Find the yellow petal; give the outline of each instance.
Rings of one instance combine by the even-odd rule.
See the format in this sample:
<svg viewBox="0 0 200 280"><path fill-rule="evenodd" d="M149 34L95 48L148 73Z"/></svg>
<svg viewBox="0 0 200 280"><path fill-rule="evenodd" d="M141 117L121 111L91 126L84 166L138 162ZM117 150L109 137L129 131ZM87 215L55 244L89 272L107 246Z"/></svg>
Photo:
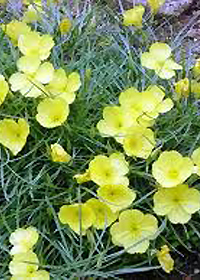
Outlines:
<svg viewBox="0 0 200 280"><path fill-rule="evenodd" d="M157 59L155 60L163 61L167 60L171 55L171 50L170 46L164 43L157 42L151 45L150 50L149 50L151 55Z"/></svg>
<svg viewBox="0 0 200 280"><path fill-rule="evenodd" d="M39 56L22 56L17 62L17 66L19 71L29 74L35 73L38 69L40 65L40 63L41 63L39 58L37 57Z"/></svg>
<svg viewBox="0 0 200 280"><path fill-rule="evenodd" d="M145 8L141 5L137 6L136 6L132 9L130 9L124 12L123 17L124 17L123 24L126 26L130 26L132 25L138 27L142 27L142 18L145 11Z"/></svg>
<svg viewBox="0 0 200 280"><path fill-rule="evenodd" d="M43 84L47 84L48 83L53 79L54 69L53 65L49 62L44 62L43 65L42 63L36 73L35 78L35 79Z"/></svg>
<svg viewBox="0 0 200 280"><path fill-rule="evenodd" d="M56 162L69 162L71 160L71 156L66 152L62 146L57 143L51 145L51 156L53 161Z"/></svg>

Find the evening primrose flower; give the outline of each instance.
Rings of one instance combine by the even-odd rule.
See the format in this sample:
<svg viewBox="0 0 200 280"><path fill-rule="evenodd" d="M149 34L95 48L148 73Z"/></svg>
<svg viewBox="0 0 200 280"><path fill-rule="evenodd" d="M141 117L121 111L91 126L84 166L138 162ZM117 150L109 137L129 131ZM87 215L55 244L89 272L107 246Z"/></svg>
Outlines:
<svg viewBox="0 0 200 280"><path fill-rule="evenodd" d="M69 162L71 160L71 156L67 153L61 145L57 143L51 145L51 153L52 161L57 162Z"/></svg>
<svg viewBox="0 0 200 280"><path fill-rule="evenodd" d="M178 64L171 58L171 54L172 50L171 49L168 45L164 43L157 42L151 45L149 52L144 52L141 56L141 62L142 66L150 69L155 70L155 72L160 78L165 79L171 79L174 75L175 77L175 71L173 70L181 70L182 66Z"/></svg>
<svg viewBox="0 0 200 280"><path fill-rule="evenodd" d="M83 204L80 204L64 205L60 208L60 210L58 214L59 219L62 224L68 224L71 229L78 234L80 234L85 235L88 228L91 227L94 222L95 218L93 211L90 206L85 203Z"/></svg>
<svg viewBox="0 0 200 280"><path fill-rule="evenodd" d="M25 275L21 276L12 276L10 280L50 280L50 277L49 272L48 272L44 270L39 270L37 271L31 272Z"/></svg>
<svg viewBox="0 0 200 280"><path fill-rule="evenodd" d="M104 108L103 113L103 119L98 122L97 127L102 137L108 137L110 136L115 137L116 140L120 140L121 136L122 138L128 129L134 124L134 121L136 124L136 116L134 119L133 115L126 110L119 106L108 106Z"/></svg>
<svg viewBox="0 0 200 280"><path fill-rule="evenodd" d="M191 157L195 165L195 170L194 168L195 173L197 173L200 177L200 147L196 149L193 151L193 152Z"/></svg>
<svg viewBox="0 0 200 280"><path fill-rule="evenodd" d="M178 100L182 97L188 98L190 89L189 85L190 87L189 79L187 78L183 78L185 79L180 80L176 83L175 84L175 91L176 95L174 96L176 100Z"/></svg>
<svg viewBox="0 0 200 280"><path fill-rule="evenodd" d="M188 179L193 172L194 168L194 166L192 160L188 157L184 157L179 153L176 151L171 150L173 151L168 151L162 152L157 161L153 163L152 168L152 172L153 176L160 185L165 188L171 188L183 183L186 179Z"/></svg>
<svg viewBox="0 0 200 280"><path fill-rule="evenodd" d="M44 85L48 83L52 80L54 72L54 68L52 64L48 62L41 63L40 59L37 56L34 55L30 56L23 56L17 61L17 65L19 72L14 73L10 78L9 81L10 82L12 91L17 92L15 91L20 91L21 94L26 97L32 97L36 98L39 96L44 95L45 89Z"/></svg>
<svg viewBox="0 0 200 280"><path fill-rule="evenodd" d="M154 200L154 212L158 215L162 215L160 216L166 215L170 221L171 223L178 224L178 223L183 224L187 223L191 218L191 215L196 212L200 209L200 192L196 189L187 187L189 186L184 184L183 184L172 188L160 188L156 193L153 198Z"/></svg>
<svg viewBox="0 0 200 280"><path fill-rule="evenodd" d="M122 143L126 154L129 156L133 156L142 158L147 159L150 155L156 144L156 143L153 131L150 129L139 126L135 127L130 128L128 132L124 138Z"/></svg>
<svg viewBox="0 0 200 280"><path fill-rule="evenodd" d="M161 6L165 3L165 0L147 0L148 3L150 7L153 14L156 14Z"/></svg>
<svg viewBox="0 0 200 280"><path fill-rule="evenodd" d="M54 43L53 38L49 35L48 34L42 35L35 31L31 31L24 34L20 35L18 41L18 45L19 49L23 55L32 56L38 56L41 61L46 59L49 57L52 47L53 49Z"/></svg>
<svg viewBox="0 0 200 280"><path fill-rule="evenodd" d="M13 246L10 252L11 255L19 254L21 253L25 253L31 250L38 240L39 236L39 235L36 228L32 227L29 227L25 229L21 228L19 228L12 233L9 240L10 242Z"/></svg>
<svg viewBox="0 0 200 280"><path fill-rule="evenodd" d="M25 119L21 118L17 120L19 121L15 121L11 119L4 119L0 121L0 143L7 148L14 154L12 155L16 155L22 150L26 143L27 138L29 134L29 126Z"/></svg>
<svg viewBox="0 0 200 280"><path fill-rule="evenodd" d="M91 181L90 172L88 168L85 173L80 174L76 174L74 177L75 180L76 178L77 183L80 184L90 181Z"/></svg>
<svg viewBox="0 0 200 280"><path fill-rule="evenodd" d="M51 98L46 98L40 102L37 108L37 112L38 112L36 116L37 121L44 127L49 128L53 128L62 125L67 119L69 112L69 107L65 100L61 98L58 97L53 99Z"/></svg>
<svg viewBox="0 0 200 280"><path fill-rule="evenodd" d="M144 253L148 249L150 240L155 238L155 235L158 229L158 224L157 220L153 215L149 214L144 214L138 210L125 210L120 214L119 218L119 222L114 223L111 227L110 231L112 238L113 243L118 246L123 246L127 252L131 254L138 253Z"/></svg>
<svg viewBox="0 0 200 280"><path fill-rule="evenodd" d="M50 82L45 88L51 95L57 97L61 97L69 104L71 104L74 100L76 96L75 93L80 87L81 85L80 75L76 72L73 72L71 73L67 76L64 70L65 69L60 68L60 69L55 70L52 80Z"/></svg>
<svg viewBox="0 0 200 280"><path fill-rule="evenodd" d="M22 21L26 23L32 23L39 20L40 18L40 14L39 14L41 11L41 9L38 10L38 6L36 9L35 5L30 4L25 12L23 16Z"/></svg>
<svg viewBox="0 0 200 280"><path fill-rule="evenodd" d="M14 45L16 46L18 42L18 39L20 35L29 33L31 30L31 28L24 22L23 22L16 20L12 20L11 22L6 25L2 25L2 29L11 40Z"/></svg>
<svg viewBox="0 0 200 280"><path fill-rule="evenodd" d="M174 261L171 256L169 252L170 252L170 250L168 246L167 245L163 245L165 246L162 246L160 251L157 251L157 255L156 253L159 262L162 268L165 272L170 273L174 268Z"/></svg>
<svg viewBox="0 0 200 280"><path fill-rule="evenodd" d="M22 277L26 276L26 275L37 271L38 269L39 260L38 259L36 254L31 251L29 251L25 253L15 254L12 260L9 265L9 270L12 275L16 277Z"/></svg>
<svg viewBox="0 0 200 280"><path fill-rule="evenodd" d="M148 87L145 91L141 92L139 92L136 88L132 87L122 92L121 93L119 97L119 102L122 106L123 110L135 117L137 124L140 124L146 127L151 125L150 121L151 121L156 118L157 118L160 113L164 113L168 111L173 107L173 103L171 99L169 98L165 98L165 93L162 87L159 87L155 85L153 85Z"/></svg>
<svg viewBox="0 0 200 280"><path fill-rule="evenodd" d="M94 158L90 163L89 166L90 177L93 182L100 186L109 185L121 185L128 186L129 182L128 178L125 176L128 172L129 171L128 164L125 160L125 158L123 154L119 153L113 153L108 157L103 155L99 155Z"/></svg>
<svg viewBox="0 0 200 280"><path fill-rule="evenodd" d="M109 208L114 212L116 212L129 207L135 199L136 198L136 194L134 190L122 185L105 185L98 188L97 193L100 200L108 205Z"/></svg>
<svg viewBox="0 0 200 280"><path fill-rule="evenodd" d="M99 201L98 199L92 198L93 199L89 199L86 203L93 211L94 213L94 217L93 226L98 229L105 229L105 228L110 226L118 217L118 213L115 213L111 211L111 210L106 203Z"/></svg>
<svg viewBox="0 0 200 280"><path fill-rule="evenodd" d="M65 19L64 17L60 23L59 28L62 35L67 33L71 30L72 26L72 24L71 20L67 17L65 17Z"/></svg>
<svg viewBox="0 0 200 280"><path fill-rule="evenodd" d="M8 84L5 79L3 75L0 75L0 105L3 103L9 91L9 87Z"/></svg>
<svg viewBox="0 0 200 280"><path fill-rule="evenodd" d="M123 19L123 24L126 26L131 26L142 27L142 18L145 11L145 9L142 5L138 5L131 9L125 11L123 15L124 21Z"/></svg>

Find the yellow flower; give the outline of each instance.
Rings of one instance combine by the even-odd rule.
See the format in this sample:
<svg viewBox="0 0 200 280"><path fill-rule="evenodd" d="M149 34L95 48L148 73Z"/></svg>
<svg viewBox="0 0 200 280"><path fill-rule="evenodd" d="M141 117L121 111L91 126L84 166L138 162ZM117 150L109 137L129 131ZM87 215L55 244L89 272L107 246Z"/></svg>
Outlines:
<svg viewBox="0 0 200 280"><path fill-rule="evenodd" d="M17 65L20 72L17 72L12 75L11 76L9 80L11 87L12 91L20 91L20 93L26 97L32 97L36 98L39 96L44 95L45 89L44 85L48 83L52 80L54 72L54 68L52 64L49 62L45 62L41 64L40 59L36 56L23 56L17 61Z"/></svg>
<svg viewBox="0 0 200 280"><path fill-rule="evenodd" d="M88 228L91 227L94 222L95 217L92 209L86 203L84 204L79 204L65 205L61 207L58 216L62 224L68 224L70 228L78 234L80 234L85 235Z"/></svg>
<svg viewBox="0 0 200 280"><path fill-rule="evenodd" d="M129 182L128 178L125 176L128 172L129 171L128 164L125 160L125 158L123 154L119 153L113 153L108 157L103 155L99 155L97 156L90 162L89 167L90 177L93 182L100 186L109 185L123 185L128 186Z"/></svg>
<svg viewBox="0 0 200 280"><path fill-rule="evenodd" d="M138 253L144 253L148 249L150 240L155 238L155 235L158 229L158 223L156 219L153 215L148 214L144 214L138 210L125 210L120 214L119 218L119 222L118 222L111 226L111 230L110 230L112 238L113 243L118 246L123 246L127 252L131 254Z"/></svg>
<svg viewBox="0 0 200 280"><path fill-rule="evenodd" d="M69 162L71 160L71 156L66 152L62 146L57 143L51 145L51 156L53 161L56 162Z"/></svg>
<svg viewBox="0 0 200 280"><path fill-rule="evenodd" d="M12 275L11 280L50 280L50 277L48 272L44 270L39 270L37 271L31 272L25 275L21 276L13 276Z"/></svg>
<svg viewBox="0 0 200 280"><path fill-rule="evenodd" d="M195 165L196 165L194 171L195 169L195 173L197 173L200 177L200 147L195 150L193 152L191 157Z"/></svg>
<svg viewBox="0 0 200 280"><path fill-rule="evenodd" d="M19 36L25 34L29 33L31 30L31 28L25 23L20 21L14 20L11 21L11 22L6 25L4 25L2 26L3 30L6 34L11 40L14 45L16 46L18 42Z"/></svg>
<svg viewBox="0 0 200 280"><path fill-rule="evenodd" d="M80 184L87 182L92 180L91 179L89 170L90 169L86 170L86 172L82 174L76 174L74 177L79 185Z"/></svg>
<svg viewBox="0 0 200 280"><path fill-rule="evenodd" d="M52 96L61 97L69 104L70 104L74 101L75 97L75 92L79 89L81 85L80 76L78 73L74 72L73 72L67 76L64 70L65 69L60 68L60 69L55 70L53 77L53 78L50 82L46 87L46 89Z"/></svg>
<svg viewBox="0 0 200 280"><path fill-rule="evenodd" d="M161 186L165 188L169 188L174 187L184 182L193 173L194 167L192 162L190 158L188 157L183 157L181 154L176 151L165 151L160 155L157 161L153 163L152 170L153 175L154 177Z"/></svg>
<svg viewBox="0 0 200 280"><path fill-rule="evenodd" d="M190 86L189 79L187 78L185 78L181 80L176 83L175 84L175 93L176 91L175 99L179 100L182 97L186 97L186 99L189 95L189 90L190 92L189 84Z"/></svg>
<svg viewBox="0 0 200 280"><path fill-rule="evenodd" d="M129 207L135 199L136 198L136 194L134 190L122 185L103 185L105 186L101 186L97 191L98 196L100 200L108 205L110 209L114 212L116 212Z"/></svg>
<svg viewBox="0 0 200 280"><path fill-rule="evenodd" d="M67 17L63 18L59 26L59 27L61 34L63 34L67 33L71 30L72 26L72 24L71 20Z"/></svg>
<svg viewBox="0 0 200 280"><path fill-rule="evenodd" d="M186 185L182 184L172 188L163 188L159 189L157 193L154 196L154 210L157 215L166 215L172 223L176 224L179 223L184 224L188 222L191 218L191 215L196 212L200 209L200 192L194 188L190 188Z"/></svg>
<svg viewBox="0 0 200 280"><path fill-rule="evenodd" d="M195 64L193 68L193 72L196 77L198 77L200 74L200 58L198 59L197 59Z"/></svg>
<svg viewBox="0 0 200 280"><path fill-rule="evenodd" d="M40 19L40 15L39 12L41 12L41 9L38 10L38 7L33 6L35 5L30 4L24 14L23 17L22 21L26 23L31 23L39 20Z"/></svg>
<svg viewBox="0 0 200 280"><path fill-rule="evenodd" d="M195 98L199 99L200 97L200 83L195 80L191 80L191 92L194 93L195 97Z"/></svg>
<svg viewBox="0 0 200 280"><path fill-rule="evenodd" d="M39 261L36 254L31 251L29 251L25 253L15 254L12 260L9 265L9 269L11 274L17 277L17 276L20 277L25 276L38 270L38 265Z"/></svg>
<svg viewBox="0 0 200 280"><path fill-rule="evenodd" d="M3 75L0 75L0 105L3 103L9 91L9 87L7 81L6 83L5 79Z"/></svg>
<svg viewBox="0 0 200 280"><path fill-rule="evenodd" d="M151 9L152 13L156 14L161 6L165 3L165 0L147 0L148 3Z"/></svg>
<svg viewBox="0 0 200 280"><path fill-rule="evenodd" d="M147 159L150 155L152 151L156 144L153 131L150 129L144 128L140 126L136 126L138 127L134 127L130 128L123 140L123 147L125 151L125 153L129 156L133 156L142 158Z"/></svg>
<svg viewBox="0 0 200 280"><path fill-rule="evenodd" d="M25 229L21 228L19 228L12 233L9 240L10 242L13 246L10 252L11 255L13 255L21 253L25 253L31 250L32 248L36 243L39 237L39 235L36 228L33 227L29 227Z"/></svg>
<svg viewBox="0 0 200 280"><path fill-rule="evenodd" d="M176 63L171 57L171 48L166 44L157 42L151 45L149 52L144 52L141 57L141 60L142 66L150 69L155 70L156 73L160 78L165 79L171 79L174 75L175 77L175 71L173 70L181 70L182 66Z"/></svg>
<svg viewBox="0 0 200 280"><path fill-rule="evenodd" d="M116 138L115 139L120 141L121 137L123 137L127 130L128 129L134 124L134 121L136 124L136 117L135 117L130 113L125 110L121 107L117 106L109 106L104 108L103 113L103 120L100 120L97 125L97 128L103 137L107 137L111 136Z"/></svg>
<svg viewBox="0 0 200 280"><path fill-rule="evenodd" d="M170 251L169 247L167 245L163 245L165 246L162 246L160 251L157 252L157 257L160 264L162 268L165 272L170 273L174 268L174 261L169 253Z"/></svg>
<svg viewBox="0 0 200 280"><path fill-rule="evenodd" d="M132 87L122 92L119 97L119 101L122 107L127 114L131 114L136 119L135 123L140 124L146 127L150 125L150 121L155 118L157 118L160 113L164 113L168 111L173 107L173 103L171 99L169 98L164 99L165 95L165 93L162 88L161 88L157 86L153 85L148 87L145 91L141 92L139 92L136 88Z"/></svg>
<svg viewBox="0 0 200 280"><path fill-rule="evenodd" d="M105 228L110 226L118 217L118 213L113 213L109 207L108 206L108 205L98 200L98 199L93 198L91 199L90 199L85 203L93 210L94 214L94 219L93 226L98 229L105 229Z"/></svg>
<svg viewBox="0 0 200 280"><path fill-rule="evenodd" d="M53 128L62 125L67 119L69 112L69 107L65 100L61 98L57 98L53 99L49 98L46 98L40 102L37 108L37 112L38 112L36 116L37 121L44 127L49 128Z"/></svg>
<svg viewBox="0 0 200 280"><path fill-rule="evenodd" d="M12 155L16 155L22 150L26 143L27 138L29 134L29 126L25 119L19 118L18 122L10 119L4 119L0 121L0 143L7 148L14 154Z"/></svg>
<svg viewBox="0 0 200 280"><path fill-rule="evenodd" d="M44 60L48 58L50 54L51 49L53 48L54 44L53 38L49 35L48 34L42 35L34 31L29 31L31 32L28 32L19 36L18 45L19 48L23 55L32 56L38 56L40 60Z"/></svg>
<svg viewBox="0 0 200 280"><path fill-rule="evenodd" d="M145 8L141 5L137 5L139 6L135 6L135 7L124 12L123 17L124 17L123 24L126 26L133 26L131 25L138 27L142 27L142 18L145 11Z"/></svg>

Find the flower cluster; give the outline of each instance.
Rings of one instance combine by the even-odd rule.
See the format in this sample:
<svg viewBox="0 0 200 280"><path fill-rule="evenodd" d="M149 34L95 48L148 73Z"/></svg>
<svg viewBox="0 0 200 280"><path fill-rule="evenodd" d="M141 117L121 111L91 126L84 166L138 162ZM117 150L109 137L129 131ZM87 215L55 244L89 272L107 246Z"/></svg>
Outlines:
<svg viewBox="0 0 200 280"><path fill-rule="evenodd" d="M29 280L27 279L44 280L49 280L50 278L49 273L45 270L39 270L39 261L37 255L33 251L33 246L38 242L39 235L35 227L29 227L25 229L23 228L19 228L13 232L10 236L10 242L13 246L10 251L12 259L9 265L9 270L12 275L11 280L24 279Z"/></svg>
<svg viewBox="0 0 200 280"><path fill-rule="evenodd" d="M157 215L166 215L171 222L175 224L179 223L184 224L188 222L191 218L191 215L196 212L200 209L200 193L197 189L193 188L189 188L188 184L183 184L193 173L198 172L198 160L200 156L199 149L195 150L192 156L193 160L188 157L184 157L176 151L166 151L162 153L159 157L156 162L153 163L152 169L152 173L157 182L159 183L160 187L154 196L154 210ZM197 166L197 167L194 166L194 162Z"/></svg>
<svg viewBox="0 0 200 280"><path fill-rule="evenodd" d="M173 101L169 98L165 98L165 93L163 88L154 85L149 87L144 92L139 92L136 88L132 87L126 90L120 94L119 99L120 105L108 106L103 109L103 120L100 120L97 127L102 137L114 137L116 141L123 145L126 155L147 159L156 145L154 133L150 128L154 123L159 114L167 112L173 107Z"/></svg>
<svg viewBox="0 0 200 280"><path fill-rule="evenodd" d="M187 77L177 81L174 85L174 100L178 101L182 98L188 98L190 95L190 93L193 93L195 98L199 98L200 94L200 84L199 80L200 74L200 59L197 59L194 66L191 68L190 75L188 75L192 78L190 79Z"/></svg>
<svg viewBox="0 0 200 280"><path fill-rule="evenodd" d="M53 38L49 34L41 35L36 31L32 31L31 29L26 23L15 20L2 27L7 35L18 48L22 55L17 61L18 72L12 74L9 79L10 86L12 92L20 92L24 97L31 98L36 98L38 102L36 119L44 128L53 128L61 125L66 121L69 114L69 105L74 101L76 96L75 93L81 86L80 75L76 72L72 72L67 75L63 68L54 69L53 64L46 60L49 58L54 44ZM26 142L27 137L29 133L29 126L26 120L22 118L17 121L10 119L4 119L0 121L0 143L6 147L15 155L22 150ZM0 105L4 102L9 90L9 86L1 74L0 79L1 90L0 97Z"/></svg>
<svg viewBox="0 0 200 280"><path fill-rule="evenodd" d="M136 197L135 191L131 188L128 187L129 181L126 175L129 170L128 165L122 153L112 153L109 157L102 155L98 155L90 162L88 170L83 174L79 174L75 175L75 178L79 184L89 181L92 181L98 185L97 195L98 199L93 198L88 200L83 204L63 205L59 212L59 219L64 224L68 224L75 232L85 234L87 229L92 226L98 229L103 229L111 225L118 217L119 211L130 206Z"/></svg>

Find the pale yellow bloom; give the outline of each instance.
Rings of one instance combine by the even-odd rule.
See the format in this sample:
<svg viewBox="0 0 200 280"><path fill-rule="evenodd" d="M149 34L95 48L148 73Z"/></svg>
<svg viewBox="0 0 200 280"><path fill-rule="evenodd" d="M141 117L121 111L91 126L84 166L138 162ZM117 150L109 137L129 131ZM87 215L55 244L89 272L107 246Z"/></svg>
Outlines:
<svg viewBox="0 0 200 280"><path fill-rule="evenodd" d="M21 253L25 253L31 250L32 248L36 243L39 237L39 235L36 228L32 227L29 227L25 229L21 228L19 228L12 233L9 240L10 242L13 246L10 252L11 255L19 254Z"/></svg>
<svg viewBox="0 0 200 280"><path fill-rule="evenodd" d="M5 79L3 75L0 75L0 105L3 103L9 91L9 87L8 84Z"/></svg>
<svg viewBox="0 0 200 280"><path fill-rule="evenodd" d="M32 56L38 56L40 60L44 60L48 58L50 54L52 47L53 49L54 43L53 39L49 34L41 35L35 31L30 31L19 36L18 45L19 48L23 55Z"/></svg>
<svg viewBox="0 0 200 280"><path fill-rule="evenodd" d="M170 250L168 246L167 245L163 245L165 246L162 246L160 251L157 252L157 257L159 262L161 266L165 272L170 273L174 268L174 261L171 256L169 252L170 252Z"/></svg>
<svg viewBox="0 0 200 280"><path fill-rule="evenodd" d="M110 231L112 238L113 243L118 246L123 246L127 252L131 254L138 253L144 253L149 248L150 240L155 239L155 235L158 229L158 223L156 218L152 215L148 214L143 214L141 211L133 209L135 210L126 210L121 213L119 217L119 222L114 223L111 227Z"/></svg>
<svg viewBox="0 0 200 280"><path fill-rule="evenodd" d="M91 227L94 222L95 217L93 211L90 206L87 203L81 204L63 205L60 209L58 216L62 224L68 224L72 230L79 234L85 235L88 228Z"/></svg>
<svg viewBox="0 0 200 280"><path fill-rule="evenodd" d="M57 162L69 162L71 160L71 156L66 152L62 146L57 143L51 145L51 153L52 161Z"/></svg>
<svg viewBox="0 0 200 280"><path fill-rule="evenodd" d="M153 44L152 44L150 48L149 52L144 52L141 56L141 62L142 66L150 69L155 70L155 72L160 78L165 79L171 79L174 75L175 77L175 71L173 70L181 70L182 66L178 64L171 58L171 54L172 50L171 50L170 46L164 43L157 42Z"/></svg>
<svg viewBox="0 0 200 280"><path fill-rule="evenodd" d="M166 215L169 219L171 223L178 224L178 223L183 224L187 223L191 218L192 214L196 212L200 209L200 193L197 189L193 188L189 188L188 185L181 184L183 185L179 185L172 188L160 188L156 193L154 196L154 210L157 215L162 215L160 216Z"/></svg>
<svg viewBox="0 0 200 280"><path fill-rule="evenodd" d="M93 198L91 199L90 199L85 203L93 210L95 218L94 216L93 226L98 229L105 229L105 228L110 226L118 217L118 213L116 213L112 212L111 208L105 203L97 199Z"/></svg>
<svg viewBox="0 0 200 280"><path fill-rule="evenodd" d="M195 170L194 168L195 173L197 173L200 177L200 147L196 149L193 151L193 152L191 157L195 165Z"/></svg>
<svg viewBox="0 0 200 280"><path fill-rule="evenodd" d="M14 154L12 155L17 155L22 149L25 146L27 138L29 134L29 126L25 119L20 118L17 122L11 119L4 119L0 121L0 143L7 148Z"/></svg>
<svg viewBox="0 0 200 280"><path fill-rule="evenodd" d="M37 112L38 112L36 116L37 121L44 127L49 128L53 128L62 125L67 119L69 112L69 107L65 100L59 97L54 99L48 98L46 98L40 102L37 108Z"/></svg>
<svg viewBox="0 0 200 280"><path fill-rule="evenodd" d="M106 185L99 188L98 187L97 193L100 200L108 205L108 206L113 212L117 212L124 209L129 207L135 199L136 198L136 194L134 190L126 186L120 185Z"/></svg>
<svg viewBox="0 0 200 280"><path fill-rule="evenodd" d="M40 7L35 7L34 5L30 4L28 7L28 8L25 12L23 16L22 21L26 23L30 23L40 20L40 15L41 9L37 9Z"/></svg>
<svg viewBox="0 0 200 280"><path fill-rule="evenodd" d="M151 9L152 13L156 14L161 6L165 3L165 0L147 0L148 3Z"/></svg>
<svg viewBox="0 0 200 280"><path fill-rule="evenodd" d="M9 267L10 273L16 277L22 277L26 276L26 275L37 271L38 269L39 260L38 259L36 254L31 251L29 251L25 253L15 254L12 260L9 265Z"/></svg>
<svg viewBox="0 0 200 280"><path fill-rule="evenodd" d="M89 169L87 170L86 171L86 172L82 174L76 174L74 177L79 185L80 184L90 181L91 181L90 173Z"/></svg>
<svg viewBox="0 0 200 280"><path fill-rule="evenodd" d="M187 78L183 78L185 79L180 80L176 83L175 84L175 89L176 95L174 96L176 100L178 100L182 97L183 97L187 98L189 95L190 88L188 87L190 86L189 79Z"/></svg>
<svg viewBox="0 0 200 280"><path fill-rule="evenodd" d="M133 26L131 25L138 27L142 27L142 18L145 11L145 9L142 5L138 5L131 9L125 11L123 15L124 18L123 23L126 26Z"/></svg>
<svg viewBox="0 0 200 280"><path fill-rule="evenodd" d="M26 23L16 20L12 20L11 22L6 25L2 25L2 27L7 36L9 37L14 45L16 45L18 44L18 40L20 36L21 35L29 33L31 30L31 29Z"/></svg>
<svg viewBox="0 0 200 280"><path fill-rule="evenodd" d="M124 155L120 153L114 153L109 156L109 157L102 155L95 156L95 158L90 162L89 167L90 177L93 182L100 186L109 185L121 185L128 186L129 182L128 178L125 175L128 173L129 169L128 164L125 159Z"/></svg>
<svg viewBox="0 0 200 280"><path fill-rule="evenodd" d="M67 17L63 18L59 26L59 27L61 34L63 34L67 33L71 30L72 26L72 24L71 20Z"/></svg>
<svg viewBox="0 0 200 280"><path fill-rule="evenodd" d="M173 151L168 151L162 152L157 161L153 163L152 169L152 173L154 177L161 186L165 188L171 188L183 183L184 181L190 177L193 172L194 168L194 166L192 160L188 157L184 157L179 153L176 151L171 150Z"/></svg>

